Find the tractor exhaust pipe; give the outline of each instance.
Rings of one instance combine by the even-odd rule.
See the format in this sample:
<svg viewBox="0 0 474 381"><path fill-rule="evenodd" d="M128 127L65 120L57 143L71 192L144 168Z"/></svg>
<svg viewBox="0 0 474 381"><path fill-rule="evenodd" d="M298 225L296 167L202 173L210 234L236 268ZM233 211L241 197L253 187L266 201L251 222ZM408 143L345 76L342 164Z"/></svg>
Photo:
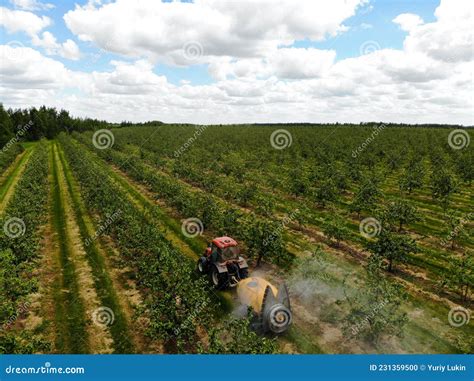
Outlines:
<svg viewBox="0 0 474 381"><path fill-rule="evenodd" d="M278 334L285 332L292 323L292 314L287 286L283 284L279 289L274 286L264 279L256 277L250 277L239 282L237 286L237 294L242 304L252 308L258 319L257 326L265 332L272 332Z"/></svg>

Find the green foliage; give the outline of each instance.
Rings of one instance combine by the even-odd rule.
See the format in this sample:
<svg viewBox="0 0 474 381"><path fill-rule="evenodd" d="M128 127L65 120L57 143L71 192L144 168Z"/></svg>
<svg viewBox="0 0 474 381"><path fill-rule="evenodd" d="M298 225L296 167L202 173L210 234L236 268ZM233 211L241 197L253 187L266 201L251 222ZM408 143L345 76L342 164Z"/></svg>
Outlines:
<svg viewBox="0 0 474 381"><path fill-rule="evenodd" d="M376 241L367 243L367 247L374 256L388 260L388 271L393 271L394 264L399 263L403 263L406 261L408 254L413 253L417 250L416 242L408 236L395 233L387 229L382 229Z"/></svg>
<svg viewBox="0 0 474 381"><path fill-rule="evenodd" d="M349 231L345 225L344 221L338 214L332 218L326 220L322 227L323 232L330 240L335 240L337 244L346 239L349 235Z"/></svg>
<svg viewBox="0 0 474 381"><path fill-rule="evenodd" d="M410 224L414 222L419 221L421 218L420 214L418 210L413 204L408 201L404 200L397 200L397 201L390 203L384 212L384 219L391 224L398 225L398 231L402 231L404 225Z"/></svg>
<svg viewBox="0 0 474 381"><path fill-rule="evenodd" d="M12 138L17 129L28 124L31 124L24 134L24 138L29 141L44 138L51 139L57 136L61 132L95 130L110 127L109 123L93 119L83 119L70 117L69 112L65 110L58 111L54 108L50 108L43 106L38 109L33 107L29 109L18 109L14 110L10 109L5 111L2 104L0 104L0 147L2 147L8 140Z"/></svg>
<svg viewBox="0 0 474 381"><path fill-rule="evenodd" d="M10 229L15 235L7 235L8 228L0 230L0 324L3 325L11 319L16 320L20 306L28 295L37 289L36 278L31 275L37 263L35 261L40 249L40 243L39 228L42 224L47 202L48 170L48 152L46 143L41 142L36 148L28 162L24 172L15 189L15 193L6 208L5 213L0 219L0 227L11 226L14 217L17 230ZM24 334L6 329L0 334L0 351L4 349L8 353L30 353L40 349L35 346L36 338L22 348Z"/></svg>
<svg viewBox="0 0 474 381"><path fill-rule="evenodd" d="M244 213L235 209L235 207L217 197L211 192L202 192L196 191L190 186L176 181L176 179L154 169L137 157L124 154L114 150L104 150L100 151L94 150L106 160L115 164L137 181L147 184L158 197L166 200L169 205L175 208L184 218L197 217L201 220L206 230L211 230L218 234L225 234L230 235L241 241L248 246L250 256L255 256L259 262L265 257L268 261L282 264L290 262L292 257L286 250L282 233L285 227L280 223L276 222L272 219L250 213ZM74 134L74 137L83 143L91 146L91 140L87 139L85 135ZM185 173L184 169L179 171L180 174ZM181 168L181 164L173 168ZM190 211L196 211L191 215Z"/></svg>
<svg viewBox="0 0 474 381"><path fill-rule="evenodd" d="M248 253L250 258L255 257L257 261L258 266L264 258L281 265L288 265L288 262L291 261L292 257L286 253L283 237L284 225L279 222L264 221L259 219L255 219L255 223L250 224L249 223L245 241L248 247Z"/></svg>
<svg viewBox="0 0 474 381"><path fill-rule="evenodd" d="M366 268L367 276L364 284L357 287L358 291L352 295L346 294L346 299L349 305L350 311L345 320L345 331L347 335L351 335L357 337L361 337L377 345L382 337L399 336L403 336L403 329L408 320L407 314L401 310L402 302L407 299L407 294L403 289L402 285L392 282L386 278L381 270L382 266L382 259L377 257L372 257L369 262Z"/></svg>
<svg viewBox="0 0 474 381"><path fill-rule="evenodd" d="M148 318L147 335L152 339L163 340L168 352L177 352L194 353L202 348L201 337L197 332L214 332L216 311L216 300L206 280L195 275L195 263L183 254L177 251L173 246L156 227L110 179L107 170L93 158L90 153L66 136L61 134L60 141L70 166L80 184L83 199L88 208L102 217L122 211L108 228L108 233L114 240L128 266L133 269L138 284L146 296L141 313ZM208 217L205 221L206 226L220 226L210 217L216 213L221 214L216 208L217 203L211 198L200 199L196 192L189 195L191 201L211 206L207 209ZM171 192L175 197L182 194L182 186L173 179L158 183L159 178L151 176L147 178L152 186L165 185L166 192ZM264 338L253 337L255 350L264 349ZM242 330L242 338L247 334L245 326L237 324L234 328L236 341L240 336L237 330ZM173 199L173 203L183 202L182 197ZM236 343L229 342L226 346L238 348ZM128 168L129 163L121 162L123 168ZM150 173L139 171L139 175L144 176ZM139 165L138 161L130 165Z"/></svg>
<svg viewBox="0 0 474 381"><path fill-rule="evenodd" d="M451 197L458 189L458 184L456 179L454 175L446 168L442 167L443 168L434 168L431 176L431 180L432 196L434 200L439 200L446 211L449 204Z"/></svg>
<svg viewBox="0 0 474 381"><path fill-rule="evenodd" d="M334 181L330 178L322 181L318 185L314 193L314 199L317 204L323 207L329 202L335 202L338 198L338 192Z"/></svg>
<svg viewBox="0 0 474 381"><path fill-rule="evenodd" d="M0 152L0 171L2 172L7 169L7 168L23 150L22 146L19 144L14 144L4 151L2 149Z"/></svg>
<svg viewBox="0 0 474 381"><path fill-rule="evenodd" d="M0 354L26 354L47 353L51 351L51 343L50 343L42 337L28 331L24 330L19 332L0 331Z"/></svg>
<svg viewBox="0 0 474 381"><path fill-rule="evenodd" d="M250 327L251 321L250 317L247 319L232 319L223 327L218 327L210 330L208 345L201 347L199 352L213 354L274 354L277 350L277 345L276 340L258 336Z"/></svg>
<svg viewBox="0 0 474 381"><path fill-rule="evenodd" d="M358 213L359 216L362 211L368 210L372 210L377 204L382 195L379 185L378 179L369 177L365 177L360 185L359 189L356 194L350 206L351 211Z"/></svg>
<svg viewBox="0 0 474 381"><path fill-rule="evenodd" d="M474 284L474 263L473 252L469 253L465 253L460 257L451 257L451 264L447 273L446 274L447 286L457 291L463 301L467 301L470 295L471 289Z"/></svg>
<svg viewBox="0 0 474 381"><path fill-rule="evenodd" d="M297 167L290 171L288 181L288 185L291 192L294 196L299 196L307 194L310 188L310 183L307 171L301 167Z"/></svg>
<svg viewBox="0 0 474 381"><path fill-rule="evenodd" d="M258 195L256 199L257 207L256 206L256 211L257 213L266 217L272 217L275 206L275 202L267 195Z"/></svg>
<svg viewBox="0 0 474 381"><path fill-rule="evenodd" d="M449 243L452 250L456 249L456 245L463 240L467 240L470 236L470 229L469 225L470 219L469 217L472 217L473 213L471 213L465 216L461 217L456 213L452 211L448 211L445 215L445 221L447 229L446 232L446 237L444 241L445 245Z"/></svg>
<svg viewBox="0 0 474 381"><path fill-rule="evenodd" d="M8 113L5 110L2 104L0 102L0 149L4 147L10 139L14 137L13 128L13 124L10 118Z"/></svg>
<svg viewBox="0 0 474 381"><path fill-rule="evenodd" d="M453 158L455 167L457 172L458 176L470 186L474 178L474 150L470 150L462 150L461 152L457 152L457 155Z"/></svg>
<svg viewBox="0 0 474 381"><path fill-rule="evenodd" d="M416 158L409 163L402 174L399 180L399 184L400 190L408 192L410 195L415 189L419 189L423 186L423 182L425 175L425 170L422 162L420 158Z"/></svg>

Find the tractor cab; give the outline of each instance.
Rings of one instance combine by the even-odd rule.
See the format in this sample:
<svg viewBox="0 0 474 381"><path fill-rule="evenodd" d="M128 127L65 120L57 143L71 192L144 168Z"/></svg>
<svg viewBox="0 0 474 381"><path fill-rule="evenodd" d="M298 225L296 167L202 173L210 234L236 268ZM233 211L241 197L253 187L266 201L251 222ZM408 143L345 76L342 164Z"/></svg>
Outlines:
<svg viewBox="0 0 474 381"><path fill-rule="evenodd" d="M236 241L229 237L220 237L215 239L208 245L208 249L206 250L206 254L210 255L213 263L218 262L225 262L231 260L236 260L239 258L240 250Z"/></svg>
<svg viewBox="0 0 474 381"><path fill-rule="evenodd" d="M217 289L224 289L228 287L235 287L240 280L248 277L248 265L244 258L240 256L240 250L236 241L232 238L225 236L213 239L208 245L203 257L198 260L197 269L200 274L208 274L212 282Z"/></svg>

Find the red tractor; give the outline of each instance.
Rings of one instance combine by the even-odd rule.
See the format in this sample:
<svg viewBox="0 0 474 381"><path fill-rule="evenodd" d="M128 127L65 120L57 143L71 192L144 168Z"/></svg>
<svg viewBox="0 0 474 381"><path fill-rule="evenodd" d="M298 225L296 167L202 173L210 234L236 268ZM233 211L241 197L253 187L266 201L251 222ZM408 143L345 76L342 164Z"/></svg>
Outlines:
<svg viewBox="0 0 474 381"><path fill-rule="evenodd" d="M215 288L221 290L230 287L234 287L243 279L248 277L248 265L245 259L241 257L237 242L232 238L224 236L216 238L209 244L203 256L198 260L197 267L199 273L203 275L208 274Z"/></svg>

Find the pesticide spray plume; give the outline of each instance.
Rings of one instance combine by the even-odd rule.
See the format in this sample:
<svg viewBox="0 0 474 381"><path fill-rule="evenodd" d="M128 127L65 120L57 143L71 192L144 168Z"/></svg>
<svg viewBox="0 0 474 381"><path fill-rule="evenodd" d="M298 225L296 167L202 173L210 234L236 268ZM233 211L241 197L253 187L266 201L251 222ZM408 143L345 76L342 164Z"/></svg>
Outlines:
<svg viewBox="0 0 474 381"><path fill-rule="evenodd" d="M253 276L240 281L237 286L237 294L241 304L252 308L258 319L256 328L260 328L264 332L272 332L278 334L285 332L291 324L292 320L292 315L288 290L284 283L278 289L263 278Z"/></svg>

